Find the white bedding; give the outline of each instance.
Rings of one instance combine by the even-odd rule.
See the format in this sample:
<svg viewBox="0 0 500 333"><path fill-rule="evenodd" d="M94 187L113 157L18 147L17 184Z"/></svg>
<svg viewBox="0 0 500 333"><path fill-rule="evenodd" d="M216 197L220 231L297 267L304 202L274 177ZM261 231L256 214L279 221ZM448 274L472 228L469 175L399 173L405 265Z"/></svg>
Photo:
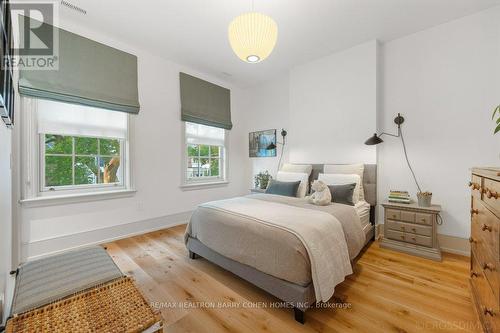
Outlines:
<svg viewBox="0 0 500 333"><path fill-rule="evenodd" d="M357 202L354 207L357 213L360 218L361 225L363 229L368 225L370 224L370 204L363 200Z"/></svg>

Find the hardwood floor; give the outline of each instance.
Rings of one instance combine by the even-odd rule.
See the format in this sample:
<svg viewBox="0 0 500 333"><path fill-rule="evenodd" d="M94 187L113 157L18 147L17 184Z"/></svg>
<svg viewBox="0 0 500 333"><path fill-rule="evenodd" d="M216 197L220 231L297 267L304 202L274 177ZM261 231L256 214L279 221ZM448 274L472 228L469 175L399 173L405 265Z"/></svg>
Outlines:
<svg viewBox="0 0 500 333"><path fill-rule="evenodd" d="M166 332L480 332L479 325L473 309L467 280L469 271L469 258L445 253L440 263L380 248L377 242L371 244L357 261L354 268L355 272L336 288L335 299L351 304L351 308L317 308L306 311L306 325L301 325L293 320L293 309L270 307L279 300L202 258L190 260L183 242L184 226L179 226L106 244L108 251L122 271L134 277L140 289L151 303L162 310Z"/></svg>

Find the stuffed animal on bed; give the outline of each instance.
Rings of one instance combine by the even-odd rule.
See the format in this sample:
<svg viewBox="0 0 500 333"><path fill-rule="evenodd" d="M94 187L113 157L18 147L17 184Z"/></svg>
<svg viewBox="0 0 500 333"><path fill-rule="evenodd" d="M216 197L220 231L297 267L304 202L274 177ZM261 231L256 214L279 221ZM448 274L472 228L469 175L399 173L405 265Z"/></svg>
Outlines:
<svg viewBox="0 0 500 333"><path fill-rule="evenodd" d="M313 191L312 195L307 197L309 202L320 206L325 206L330 204L332 200L332 198L330 190L327 185L323 182L318 180L315 180L312 184L311 188L314 192Z"/></svg>

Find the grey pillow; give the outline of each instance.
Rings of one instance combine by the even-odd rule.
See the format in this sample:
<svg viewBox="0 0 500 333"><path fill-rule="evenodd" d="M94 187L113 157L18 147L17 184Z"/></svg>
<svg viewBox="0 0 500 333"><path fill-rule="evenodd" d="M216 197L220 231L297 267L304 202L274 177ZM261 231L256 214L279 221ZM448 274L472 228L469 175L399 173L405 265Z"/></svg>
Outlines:
<svg viewBox="0 0 500 333"><path fill-rule="evenodd" d="M267 188L265 193L268 194L272 194L286 196L295 197L297 193L297 191L301 182L300 181L292 182L287 182L279 181L272 179L269 184Z"/></svg>
<svg viewBox="0 0 500 333"><path fill-rule="evenodd" d="M332 202L349 205L354 206L353 197L354 190L357 184L353 183L352 184L336 185L327 185L330 190L332 197Z"/></svg>

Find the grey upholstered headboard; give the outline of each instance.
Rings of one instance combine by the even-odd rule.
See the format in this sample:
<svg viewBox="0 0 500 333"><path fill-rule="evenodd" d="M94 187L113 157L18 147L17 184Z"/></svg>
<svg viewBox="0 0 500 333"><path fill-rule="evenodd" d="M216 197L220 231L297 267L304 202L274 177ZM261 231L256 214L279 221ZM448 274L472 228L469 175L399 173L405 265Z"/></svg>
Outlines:
<svg viewBox="0 0 500 333"><path fill-rule="evenodd" d="M371 206L370 220L373 224L375 213L375 208L377 204L377 164L365 164L364 167L363 183L365 199ZM324 164L313 164L313 169L310 178L310 183L314 180L318 179L318 175L323 172L324 168Z"/></svg>

